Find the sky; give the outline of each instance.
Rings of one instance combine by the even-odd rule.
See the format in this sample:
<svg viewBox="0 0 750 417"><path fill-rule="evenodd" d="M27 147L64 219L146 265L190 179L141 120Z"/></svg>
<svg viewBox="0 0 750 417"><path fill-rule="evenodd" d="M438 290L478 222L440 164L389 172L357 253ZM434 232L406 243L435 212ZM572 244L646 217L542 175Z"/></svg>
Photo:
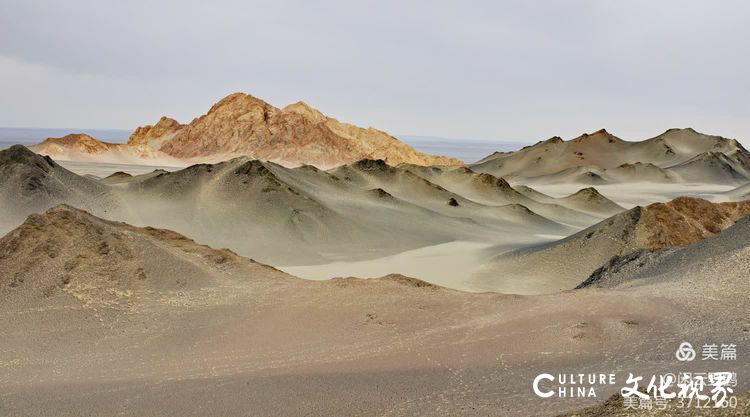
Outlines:
<svg viewBox="0 0 750 417"><path fill-rule="evenodd" d="M371 126L396 134L515 141L536 141L557 135L567 139L603 128L626 140L641 140L673 127L686 127L750 142L750 2L744 1L445 1L227 1L0 0L0 126L62 128L130 129L155 122L164 114L185 123L205 113L213 103L232 92L243 91L279 107L301 100L337 119L366 127Z"/></svg>

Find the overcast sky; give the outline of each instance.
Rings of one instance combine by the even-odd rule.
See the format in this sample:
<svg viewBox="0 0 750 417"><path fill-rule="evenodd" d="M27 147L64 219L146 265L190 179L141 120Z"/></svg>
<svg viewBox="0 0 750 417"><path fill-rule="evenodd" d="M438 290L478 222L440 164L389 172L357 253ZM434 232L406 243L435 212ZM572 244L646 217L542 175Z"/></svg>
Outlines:
<svg viewBox="0 0 750 417"><path fill-rule="evenodd" d="M206 112L213 103L231 92L244 91L280 107L301 99L337 119L400 134L517 141L534 141L556 135L568 138L604 127L626 140L651 137L671 127L693 127L697 130L750 141L750 1L449 1L166 1L0 0L0 126L94 128L125 128L156 122L164 114L185 123Z"/></svg>

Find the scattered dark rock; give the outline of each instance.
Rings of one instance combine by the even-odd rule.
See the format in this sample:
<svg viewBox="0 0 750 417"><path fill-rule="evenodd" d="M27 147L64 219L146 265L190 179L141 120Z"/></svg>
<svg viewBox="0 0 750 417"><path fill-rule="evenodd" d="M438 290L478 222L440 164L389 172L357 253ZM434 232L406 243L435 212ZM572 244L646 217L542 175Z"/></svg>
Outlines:
<svg viewBox="0 0 750 417"><path fill-rule="evenodd" d="M99 245L98 250L97 248L97 253L101 255L105 255L109 254L110 250L110 248L107 242L106 241L102 241Z"/></svg>

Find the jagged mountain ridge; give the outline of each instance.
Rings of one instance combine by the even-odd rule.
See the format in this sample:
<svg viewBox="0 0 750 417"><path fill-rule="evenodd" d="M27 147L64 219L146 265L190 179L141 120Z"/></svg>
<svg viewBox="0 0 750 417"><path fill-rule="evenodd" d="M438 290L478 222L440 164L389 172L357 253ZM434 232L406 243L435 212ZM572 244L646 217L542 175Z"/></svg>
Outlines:
<svg viewBox="0 0 750 417"><path fill-rule="evenodd" d="M234 93L214 104L207 113L184 125L164 116L154 125L138 127L130 137L127 144L112 144L96 140L86 135L71 135L61 138L50 138L32 148L37 152L55 157L63 157L69 160L138 161L146 164L156 161L167 164L205 162L218 162L240 156L275 162L290 166L307 164L328 168L364 159L382 159L391 164L408 163L420 165L462 165L461 161L453 158L428 155L417 151L389 134L371 127L367 129L341 122L325 115L301 101L279 109L260 99L244 93Z"/></svg>

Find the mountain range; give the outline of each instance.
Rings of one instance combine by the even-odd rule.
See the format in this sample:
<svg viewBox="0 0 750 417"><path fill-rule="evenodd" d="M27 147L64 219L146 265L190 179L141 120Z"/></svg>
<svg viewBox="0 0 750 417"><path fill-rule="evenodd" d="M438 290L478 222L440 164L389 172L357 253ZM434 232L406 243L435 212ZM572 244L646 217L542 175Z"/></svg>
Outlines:
<svg viewBox="0 0 750 417"><path fill-rule="evenodd" d="M750 225L747 152L735 141L682 128L643 142L625 142L603 131L567 141L558 138L512 152L494 154L473 165L441 163L393 147L393 156L355 158L371 143L357 127L345 138L334 121L301 104L277 110L247 95L233 95L187 126L166 118L134 132L128 144L109 144L80 134L46 141L38 146L100 165L102 176L19 145L0 151L0 251L0 408L8 415L204 415L209 407L214 414L311 415L554 415L580 407L581 403L556 397L543 402L526 386L540 373L615 372L620 382L629 374L650 375L676 371L674 353L681 341L734 343L740 353L750 349L748 312ZM161 169L97 164L109 157L120 161L169 160L186 167ZM741 382L750 371L750 363L739 360L731 364ZM714 371L714 363L695 361L691 371ZM621 383L596 390L602 399L620 389ZM350 138L356 147L341 145Z"/></svg>
<svg viewBox="0 0 750 417"><path fill-rule="evenodd" d="M30 148L36 152L61 160L176 166L184 166L195 163L216 163L241 156L288 166L312 165L324 169L349 164L363 159L382 160L393 166L403 164L423 166L461 166L462 162L452 158L426 155L382 131L370 127L366 129L340 122L300 101L280 109L258 98L242 93L235 93L224 98L210 108L207 113L185 125L164 116L156 124L137 127L126 144L107 143L83 134L72 134L59 138L50 138ZM633 142L623 140L603 129L565 141L557 136L516 151L496 152L468 166L475 172L490 174L516 184L561 184L572 183L594 185L629 182L742 184L750 180L750 154L737 140L700 133L690 128L668 130L654 138Z"/></svg>
<svg viewBox="0 0 750 417"><path fill-rule="evenodd" d="M547 196L541 201L520 193L503 180L488 174L480 174L464 167L421 167L417 165L392 166L381 160L363 160L326 171L308 165L292 168L242 157L215 164L198 164L173 172L159 170L135 177L121 172L102 179L74 174L48 157L35 154L20 144L0 152L0 198L3 214L0 231L9 230L30 214L64 203L83 208L105 218L136 224L170 228L215 246L232 248L239 253L273 264L305 264L378 257L416 248L459 240L492 242L524 233L518 240L531 243L540 239L533 234L563 234L591 224L622 208L591 189L560 200Z"/></svg>
<svg viewBox="0 0 750 417"><path fill-rule="evenodd" d="M596 184L631 182L664 182L727 183L738 184L750 181L750 154L737 140L699 133L690 128L682 129L670 129L658 136L638 142L625 141L602 129L590 134L584 134L567 142L557 136L514 152L497 152L469 166L475 171L489 173L517 183L573 183Z"/></svg>
<svg viewBox="0 0 750 417"><path fill-rule="evenodd" d="M713 203L697 198L679 198L669 202L627 209L590 186L556 198L525 185L512 186L502 178L467 167L429 167L407 164L392 166L381 160L366 159L327 170L308 165L291 168L242 156L216 164L198 164L172 172L161 170L134 176L120 171L105 178L77 175L50 159L19 145L0 152L0 197L2 214L0 233L12 229L28 216L62 203L80 207L104 218L144 226L168 228L213 246L226 248L268 264L289 266L375 259L425 247L453 242L476 242L494 248L485 250L480 270L471 280L471 288L514 293L542 293L572 288L613 257L624 256L636 250L680 246L716 234L750 211L750 206L742 202ZM743 200L743 188L718 195L725 201Z"/></svg>
<svg viewBox="0 0 750 417"><path fill-rule="evenodd" d="M235 93L224 98L212 106L207 113L186 124L181 124L170 118L162 116L156 124L137 127L125 145L102 142L84 134L73 134L60 138L50 138L31 148L39 153L61 159L106 162L177 165L193 163L218 162L240 156L275 162L289 166L309 164L323 168L336 166L362 159L382 159L391 164L409 163L421 165L462 165L461 161L451 158L426 155L386 133L371 127L365 129L330 118L301 101L279 109L260 99L244 93Z"/></svg>

